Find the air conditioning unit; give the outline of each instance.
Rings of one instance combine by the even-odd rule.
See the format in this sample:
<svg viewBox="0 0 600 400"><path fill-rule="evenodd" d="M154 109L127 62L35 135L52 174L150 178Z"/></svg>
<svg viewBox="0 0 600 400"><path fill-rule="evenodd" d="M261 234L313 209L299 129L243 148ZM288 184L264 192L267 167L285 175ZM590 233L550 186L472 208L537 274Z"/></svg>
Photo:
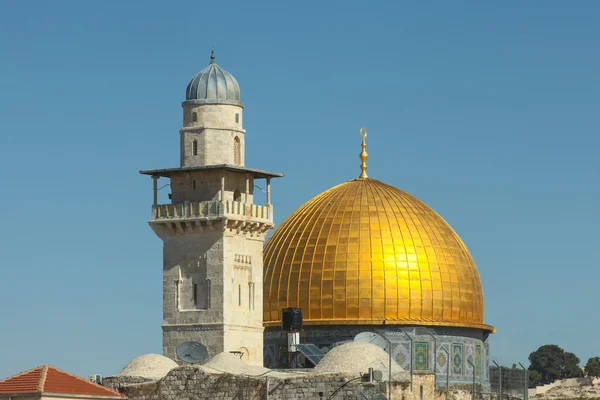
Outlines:
<svg viewBox="0 0 600 400"><path fill-rule="evenodd" d="M92 374L94 375L90 375L89 378L90 381L99 385L102 385L103 381L103 379L101 375L99 374Z"/></svg>

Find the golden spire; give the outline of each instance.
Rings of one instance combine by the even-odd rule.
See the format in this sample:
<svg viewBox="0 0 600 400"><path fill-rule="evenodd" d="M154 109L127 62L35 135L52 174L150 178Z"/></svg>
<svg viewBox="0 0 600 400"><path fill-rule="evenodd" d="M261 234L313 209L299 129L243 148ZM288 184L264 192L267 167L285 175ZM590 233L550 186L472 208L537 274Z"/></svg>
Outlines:
<svg viewBox="0 0 600 400"><path fill-rule="evenodd" d="M360 133L362 140L362 145L361 143L362 150L360 154L360 158L362 162L361 167L362 172L361 173L359 177L361 179L369 178L366 172L367 168L367 166L366 162L368 158L368 154L366 151L366 141L367 133L368 133L365 127L360 128Z"/></svg>

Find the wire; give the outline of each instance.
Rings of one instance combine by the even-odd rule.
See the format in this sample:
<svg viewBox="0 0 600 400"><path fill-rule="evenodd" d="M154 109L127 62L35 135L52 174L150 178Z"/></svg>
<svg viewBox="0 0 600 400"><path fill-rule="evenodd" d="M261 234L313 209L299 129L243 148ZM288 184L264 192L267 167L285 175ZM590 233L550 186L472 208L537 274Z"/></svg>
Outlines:
<svg viewBox="0 0 600 400"><path fill-rule="evenodd" d="M351 382L355 381L362 378L362 377L359 376L359 377L351 379L346 382L332 393L328 398L327 400L331 400L334 396L348 384Z"/></svg>
<svg viewBox="0 0 600 400"><path fill-rule="evenodd" d="M160 190L168 186L170 186L170 183L166 184L157 189L158 190Z"/></svg>

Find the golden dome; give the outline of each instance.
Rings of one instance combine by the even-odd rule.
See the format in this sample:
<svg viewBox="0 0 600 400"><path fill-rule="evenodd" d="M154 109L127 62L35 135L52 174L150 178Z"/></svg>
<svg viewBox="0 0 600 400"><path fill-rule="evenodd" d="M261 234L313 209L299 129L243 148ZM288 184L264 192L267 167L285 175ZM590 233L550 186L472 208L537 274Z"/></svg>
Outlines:
<svg viewBox="0 0 600 400"><path fill-rule="evenodd" d="M277 228L266 244L264 250L264 326L279 326L282 308L302 307L305 325L373 324L410 324L467 327L494 331L493 327L483 323L484 311L484 298L479 274L469 251L456 233L438 214L418 199L394 187L373 179L355 179L332 188L311 199L292 214Z"/></svg>

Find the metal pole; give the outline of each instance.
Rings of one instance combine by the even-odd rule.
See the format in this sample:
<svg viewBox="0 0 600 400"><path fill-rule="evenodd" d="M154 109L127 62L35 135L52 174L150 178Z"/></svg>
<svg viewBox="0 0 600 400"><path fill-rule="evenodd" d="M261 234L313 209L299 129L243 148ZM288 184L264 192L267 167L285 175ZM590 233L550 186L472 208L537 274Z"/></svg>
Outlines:
<svg viewBox="0 0 600 400"><path fill-rule="evenodd" d="M269 400L270 381L269 376L267 376L266 379L266 400Z"/></svg>
<svg viewBox="0 0 600 400"><path fill-rule="evenodd" d="M244 200L247 204L249 201L249 194L250 190L249 175L250 174L246 173L245 178L245 185L246 183L245 192L245 198Z"/></svg>
<svg viewBox="0 0 600 400"><path fill-rule="evenodd" d="M157 193L158 189L157 188L158 185L157 184L159 177L160 176L152 176L153 180L153 205L156 206L157 206Z"/></svg>
<svg viewBox="0 0 600 400"><path fill-rule="evenodd" d="M524 390L523 395L524 395L523 399L526 400L528 399L528 372L526 368L519 362L519 364L524 371L524 379L525 377L524 384Z"/></svg>
<svg viewBox="0 0 600 400"><path fill-rule="evenodd" d="M509 369L507 366L507 383L506 387L507 397L508 398L510 399L511 393L511 379L513 374L512 373L512 369Z"/></svg>
<svg viewBox="0 0 600 400"><path fill-rule="evenodd" d="M410 365L411 383L411 392L413 392L413 338L406 332L402 332L409 338L410 342Z"/></svg>
<svg viewBox="0 0 600 400"><path fill-rule="evenodd" d="M220 177L221 181L220 196L220 201L223 202L225 201L224 197L225 189L225 176L223 171L221 171L221 175Z"/></svg>
<svg viewBox="0 0 600 400"><path fill-rule="evenodd" d="M502 398L502 367L501 367L493 360L492 360L495 365L499 368L499 400L503 399Z"/></svg>
<svg viewBox="0 0 600 400"><path fill-rule="evenodd" d="M392 342L386 337L384 332L383 332L379 335L385 339L388 345L388 399L391 400L392 398Z"/></svg>
<svg viewBox="0 0 600 400"><path fill-rule="evenodd" d="M388 392L388 398L392 400L392 348L392 344L390 340L386 338L388 342L389 349L388 364Z"/></svg>
<svg viewBox="0 0 600 400"><path fill-rule="evenodd" d="M437 389L437 341L436 337L431 333L430 329L429 328L427 331L429 335L433 338L434 342L434 355L433 359L434 363L434 389Z"/></svg>
<svg viewBox="0 0 600 400"><path fill-rule="evenodd" d="M442 346L441 349L446 353L447 359L446 366L447 364L446 379L446 399L448 398L449 386L449 373L450 359L450 355L448 351Z"/></svg>
<svg viewBox="0 0 600 400"><path fill-rule="evenodd" d="M471 365L473 374L472 393L471 399L474 400L476 391L475 390L475 383L476 373L474 364L468 359L467 358L467 362Z"/></svg>

